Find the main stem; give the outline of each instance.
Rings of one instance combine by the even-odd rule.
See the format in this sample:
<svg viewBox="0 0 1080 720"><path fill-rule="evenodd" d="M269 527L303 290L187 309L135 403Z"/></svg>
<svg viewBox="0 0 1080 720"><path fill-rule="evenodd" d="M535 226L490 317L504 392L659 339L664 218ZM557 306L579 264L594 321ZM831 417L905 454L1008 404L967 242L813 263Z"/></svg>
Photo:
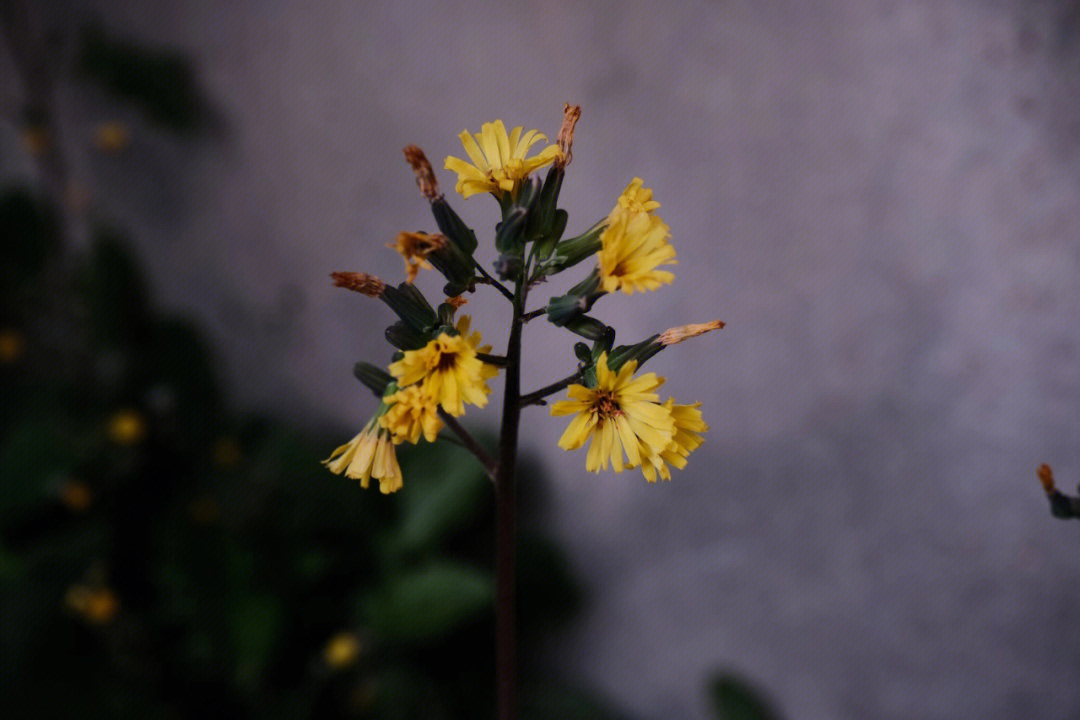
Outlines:
<svg viewBox="0 0 1080 720"><path fill-rule="evenodd" d="M522 283L515 288L513 318L507 347L504 398L495 486L496 500L496 697L498 720L516 720L517 674L515 591L516 509L515 467L520 415L520 374L521 340L525 294Z"/></svg>

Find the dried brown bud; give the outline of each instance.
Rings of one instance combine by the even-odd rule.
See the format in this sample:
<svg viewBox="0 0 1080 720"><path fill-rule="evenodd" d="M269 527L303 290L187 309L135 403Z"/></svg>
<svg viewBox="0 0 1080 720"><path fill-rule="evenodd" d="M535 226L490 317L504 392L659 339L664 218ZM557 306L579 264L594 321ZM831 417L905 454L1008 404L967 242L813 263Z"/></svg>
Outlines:
<svg viewBox="0 0 1080 720"><path fill-rule="evenodd" d="M376 277L365 273L351 272L333 272L331 276L336 286L352 290L373 298L381 298L386 288L386 284Z"/></svg>
<svg viewBox="0 0 1080 720"><path fill-rule="evenodd" d="M420 268L432 269L432 265L425 259L431 254L445 248L449 241L447 237L441 234L414 233L402 231L397 235L394 243L388 243L387 247L396 250L406 260L407 282L411 284L415 280Z"/></svg>
<svg viewBox="0 0 1080 720"><path fill-rule="evenodd" d="M446 298L445 302L453 307L455 310L463 306L468 303L468 299L461 295L450 297Z"/></svg>
<svg viewBox="0 0 1080 720"><path fill-rule="evenodd" d="M412 168L416 176L417 185L424 196L431 201L437 199L440 195L438 184L431 165L424 153L418 146L409 145L404 148L405 158Z"/></svg>
<svg viewBox="0 0 1080 720"><path fill-rule="evenodd" d="M564 118L556 140L562 154L554 160L554 165L560 169L564 169L572 160L572 147L574 130L581 113L580 105L572 105L564 103Z"/></svg>
<svg viewBox="0 0 1080 720"><path fill-rule="evenodd" d="M1055 492L1055 488L1052 469L1046 464L1041 464L1037 470L1037 474L1045 492L1048 494Z"/></svg>
<svg viewBox="0 0 1080 720"><path fill-rule="evenodd" d="M666 330L658 336L657 340L661 345L668 346L676 344L684 340L704 334L711 331L723 328L726 324L718 319L710 322L697 324L690 324L676 327Z"/></svg>

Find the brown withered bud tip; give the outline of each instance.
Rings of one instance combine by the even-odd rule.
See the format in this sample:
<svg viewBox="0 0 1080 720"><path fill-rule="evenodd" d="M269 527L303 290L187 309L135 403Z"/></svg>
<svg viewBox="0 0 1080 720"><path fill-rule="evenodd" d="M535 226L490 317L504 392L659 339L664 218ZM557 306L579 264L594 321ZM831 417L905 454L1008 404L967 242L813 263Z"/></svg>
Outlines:
<svg viewBox="0 0 1080 720"><path fill-rule="evenodd" d="M405 158L412 168L416 176L417 185L424 196L432 202L440 196L438 184L431 165L424 153L418 146L409 145L404 148Z"/></svg>
<svg viewBox="0 0 1080 720"><path fill-rule="evenodd" d="M564 103L564 118L556 140L561 152L560 156L553 161L555 166L563 170L572 160L572 149L573 137L576 124L580 117L581 109L579 105L572 105Z"/></svg>
<svg viewBox="0 0 1080 720"><path fill-rule="evenodd" d="M668 346L676 344L685 340L691 338L725 327L725 323L719 320L715 320L707 323L691 324L671 328L665 331L658 336L657 340L661 345Z"/></svg>
<svg viewBox="0 0 1080 720"><path fill-rule="evenodd" d="M387 285L378 278L365 273L351 272L335 272L330 274L335 286L345 288L373 298L381 298Z"/></svg>
<svg viewBox="0 0 1080 720"><path fill-rule="evenodd" d="M445 302L450 305L455 309L457 309L468 303L468 299L461 295L450 297L446 298Z"/></svg>
<svg viewBox="0 0 1080 720"><path fill-rule="evenodd" d="M1052 469L1046 464L1041 464L1037 470L1037 474L1045 492L1049 494L1054 492L1055 488Z"/></svg>

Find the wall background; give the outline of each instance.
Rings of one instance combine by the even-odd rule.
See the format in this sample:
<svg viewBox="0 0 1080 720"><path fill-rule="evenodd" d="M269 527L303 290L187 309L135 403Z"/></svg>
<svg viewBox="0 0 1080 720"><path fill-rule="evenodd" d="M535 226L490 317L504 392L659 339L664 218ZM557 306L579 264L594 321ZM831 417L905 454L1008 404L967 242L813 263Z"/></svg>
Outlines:
<svg viewBox="0 0 1080 720"><path fill-rule="evenodd" d="M554 449L564 423L532 409L524 443L549 455L557 480L553 523L596 591L585 621L551 648L588 683L654 718L705 718L702 681L713 667L732 667L761 680L793 718L1066 717L1080 713L1077 527L1050 520L1033 469L1049 461L1066 487L1080 478L1080 239L1080 95L1080 13L1074 3L958 2L685 3L669 10L645 3L392 3L166 2L91 3L114 28L191 52L230 126L226 139L188 148L145 129L122 159L75 154L74 176L94 179L94 202L130 225L166 304L195 311L207 321L242 392L235 402L359 424L371 410L370 396L349 374L353 361L387 359L379 338L390 312L329 286L330 270L365 270L389 279L403 276L399 257L382 247L399 229L431 229L400 148L419 143L436 164L461 150L455 134L495 118L556 133L564 100L584 106L564 195L573 231L593 223L635 174L654 189L680 255L676 284L647 295L603 300L598 314L629 340L681 323L722 317L729 327L651 361L679 402L701 401L712 430L689 466L669 484L648 486L638 474L588 476L583 457ZM529 326L527 388L565 375L573 360L563 335ZM480 197L454 204L481 234L495 222L494 203ZM496 296L478 295L469 307L482 330L503 320ZM101 97L75 91L61 98L74 118L107 105ZM10 135L0 140L6 173L26 173Z"/></svg>

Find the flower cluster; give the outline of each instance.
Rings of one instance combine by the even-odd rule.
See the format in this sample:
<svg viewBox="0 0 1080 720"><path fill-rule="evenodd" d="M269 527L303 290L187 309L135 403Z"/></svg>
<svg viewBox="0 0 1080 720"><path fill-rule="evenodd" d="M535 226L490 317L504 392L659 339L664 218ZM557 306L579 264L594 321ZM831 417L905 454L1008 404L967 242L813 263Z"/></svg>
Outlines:
<svg viewBox="0 0 1080 720"><path fill-rule="evenodd" d="M468 405L484 408L492 391L488 384L502 366L514 371L508 378L503 413L516 413L565 387L569 398L552 404L551 415L573 416L558 445L568 451L587 446L587 471L639 469L649 482L671 479L670 467L683 468L708 428L697 404L681 405L656 393L665 380L652 373L637 374L645 362L668 346L724 326L718 321L675 327L631 345L614 345L616 331L588 313L604 295L643 293L673 282L675 275L664 267L677 264L669 226L655 214L660 205L640 178L632 178L608 214L578 236L563 240L569 217L557 206L581 109L567 104L556 142L530 154L547 137L517 125L508 134L502 120L483 124L479 133L462 132L459 136L468 160L449 155L443 166L457 174L455 189L464 199L487 192L497 200L501 214L493 239L497 255L490 274L476 258L477 236L451 208L423 151L411 145L404 149L421 193L429 201L438 232L400 232L389 246L405 258L406 280L395 287L364 273L333 273L337 285L383 301L399 318L386 330L386 338L396 349L385 370L361 361L354 374L382 400L377 411L354 440L336 449L325 463L330 470L360 480L364 488L375 477L383 492L392 492L403 485L394 445L436 440L447 427L482 461L493 478L501 469L456 422ZM578 368L569 378L534 393L518 393L521 326L538 316L583 338L573 346ZM481 284L494 288L514 305L513 327L505 356L494 356L466 315L456 319L457 311ZM595 267L571 290L529 313L525 307L530 288L591 258ZM414 283L422 270L437 270L446 280L446 301L434 309ZM550 165L543 181L533 173Z"/></svg>

